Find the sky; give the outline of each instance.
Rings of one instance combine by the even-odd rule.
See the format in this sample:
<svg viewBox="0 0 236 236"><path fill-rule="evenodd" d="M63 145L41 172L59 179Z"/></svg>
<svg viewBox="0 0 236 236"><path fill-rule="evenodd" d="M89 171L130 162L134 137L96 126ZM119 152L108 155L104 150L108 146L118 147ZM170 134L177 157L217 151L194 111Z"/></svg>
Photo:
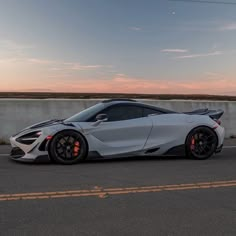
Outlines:
<svg viewBox="0 0 236 236"><path fill-rule="evenodd" d="M32 91L101 93L105 92L126 93L175 94L215 94L236 95L236 0L231 0L232 4L221 4L199 3L187 1L148 0L0 0L0 91Z"/></svg>

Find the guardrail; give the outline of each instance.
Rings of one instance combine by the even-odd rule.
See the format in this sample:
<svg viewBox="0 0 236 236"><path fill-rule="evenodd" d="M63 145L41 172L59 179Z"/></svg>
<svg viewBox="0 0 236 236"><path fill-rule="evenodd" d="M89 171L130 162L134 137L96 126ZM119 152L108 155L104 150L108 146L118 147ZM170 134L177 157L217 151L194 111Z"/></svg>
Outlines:
<svg viewBox="0 0 236 236"><path fill-rule="evenodd" d="M102 100L100 99L0 99L0 140L8 141L8 138L13 134L25 127L38 122L50 119L62 118L66 118ZM228 138L236 135L236 102L234 101L226 102L228 101L206 101L184 100L153 100L143 99L142 102L177 111L189 111L200 108L221 109L225 111L225 113L222 118L222 123L226 130L226 137Z"/></svg>

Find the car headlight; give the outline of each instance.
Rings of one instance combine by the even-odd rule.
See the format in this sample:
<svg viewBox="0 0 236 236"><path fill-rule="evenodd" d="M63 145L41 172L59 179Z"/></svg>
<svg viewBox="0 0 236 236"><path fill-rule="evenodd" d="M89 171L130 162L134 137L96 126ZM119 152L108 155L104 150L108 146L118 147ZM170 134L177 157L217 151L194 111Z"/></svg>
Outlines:
<svg viewBox="0 0 236 236"><path fill-rule="evenodd" d="M33 131L35 132L31 132L17 138L16 141L23 144L29 145L33 143L41 136L42 132L43 131Z"/></svg>

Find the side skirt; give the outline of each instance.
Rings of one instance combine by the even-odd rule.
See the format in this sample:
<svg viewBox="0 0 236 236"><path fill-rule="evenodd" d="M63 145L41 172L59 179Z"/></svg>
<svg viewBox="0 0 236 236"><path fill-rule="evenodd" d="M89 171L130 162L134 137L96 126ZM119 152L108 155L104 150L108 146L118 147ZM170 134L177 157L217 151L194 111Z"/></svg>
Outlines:
<svg viewBox="0 0 236 236"><path fill-rule="evenodd" d="M186 154L185 145L183 145L185 144L173 147L167 151L167 152L162 155L167 156L185 156Z"/></svg>

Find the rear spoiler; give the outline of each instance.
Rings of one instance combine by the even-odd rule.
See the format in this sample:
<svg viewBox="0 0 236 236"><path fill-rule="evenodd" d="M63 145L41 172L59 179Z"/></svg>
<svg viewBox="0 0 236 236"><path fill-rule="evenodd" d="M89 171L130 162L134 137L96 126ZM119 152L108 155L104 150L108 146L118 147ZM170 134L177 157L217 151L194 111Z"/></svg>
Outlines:
<svg viewBox="0 0 236 236"><path fill-rule="evenodd" d="M184 112L184 114L193 115L207 115L211 118L215 120L218 120L224 113L224 111L220 109L214 110L210 110L207 108L203 109L200 109L189 112Z"/></svg>

